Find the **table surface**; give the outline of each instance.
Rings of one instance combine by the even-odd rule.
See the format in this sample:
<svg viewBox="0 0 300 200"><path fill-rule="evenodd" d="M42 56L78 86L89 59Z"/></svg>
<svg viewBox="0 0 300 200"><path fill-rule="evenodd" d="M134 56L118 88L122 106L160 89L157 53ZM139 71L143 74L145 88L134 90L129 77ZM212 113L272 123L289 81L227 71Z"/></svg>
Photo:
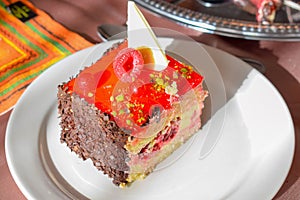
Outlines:
<svg viewBox="0 0 300 200"><path fill-rule="evenodd" d="M300 61L299 53L300 51L300 42L255 41L232 38L200 33L200 32L183 27L171 21L162 18L147 11L142 9L151 26L168 28L188 34L198 41L205 44L221 49L235 55L256 59L262 62L266 67L265 75L279 91L285 100L290 110L294 122L296 143L295 155L291 169L283 185L277 194L274 199L279 200L287 200L300 199L300 159L299 155L300 151L300 142L298 134L300 133ZM117 24L124 24L126 21L126 1L114 0L63 0L65 1L55 0L50 1L44 0L31 0L37 7L44 10L56 20L75 32L80 34L93 43L99 43L101 41L96 32L96 27L100 24L110 23ZM7 165L5 156L4 145L5 132L7 124L11 111L10 111L0 117L0 199L25 199L12 178Z"/></svg>

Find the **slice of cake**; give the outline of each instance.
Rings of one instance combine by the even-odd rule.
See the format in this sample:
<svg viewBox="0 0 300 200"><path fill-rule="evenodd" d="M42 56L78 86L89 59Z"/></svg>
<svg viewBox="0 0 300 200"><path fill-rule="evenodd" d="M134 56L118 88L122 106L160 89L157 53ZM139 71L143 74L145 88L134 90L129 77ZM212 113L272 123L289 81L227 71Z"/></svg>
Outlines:
<svg viewBox="0 0 300 200"><path fill-rule="evenodd" d="M155 52L151 48L143 46L136 48L128 47L128 40L124 40L110 48L96 63L84 69L74 78L69 81L58 86L58 108L61 121L61 142L66 143L69 148L83 159L91 159L95 167L102 171L113 179L113 183L121 187L128 185L138 179L142 179L154 170L155 166L166 158L200 129L201 125L200 117L207 92L202 87L203 77L194 71L192 67L176 60L170 56L165 55L167 65L162 67L161 63L158 71L155 65Z"/></svg>

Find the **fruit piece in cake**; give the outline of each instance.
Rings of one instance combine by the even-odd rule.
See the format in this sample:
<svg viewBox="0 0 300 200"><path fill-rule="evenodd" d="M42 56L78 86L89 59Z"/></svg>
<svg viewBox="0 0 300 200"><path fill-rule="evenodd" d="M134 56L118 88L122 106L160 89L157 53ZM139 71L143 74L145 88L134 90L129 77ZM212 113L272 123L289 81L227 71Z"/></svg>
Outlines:
<svg viewBox="0 0 300 200"><path fill-rule="evenodd" d="M58 107L61 120L61 141L66 143L68 147L83 159L91 159L96 167L113 179L113 183L122 187L128 185L138 179L144 178L154 170L155 166L166 158L200 129L201 125L200 117L207 92L202 87L203 77L199 74L189 65L182 63L167 55L161 50L155 36L151 38L158 45L153 48L144 45L133 47L129 45L129 38L113 46L94 64L84 69L74 78L58 87ZM161 68L148 67L149 63L152 67L160 64Z"/></svg>

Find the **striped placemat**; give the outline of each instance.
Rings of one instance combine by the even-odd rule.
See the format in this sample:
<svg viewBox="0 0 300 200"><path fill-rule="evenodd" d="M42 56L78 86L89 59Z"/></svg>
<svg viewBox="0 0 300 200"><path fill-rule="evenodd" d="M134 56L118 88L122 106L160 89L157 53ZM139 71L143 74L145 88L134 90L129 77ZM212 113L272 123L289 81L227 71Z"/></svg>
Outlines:
<svg viewBox="0 0 300 200"><path fill-rule="evenodd" d="M44 12L38 9L28 1L14 1L0 0L0 115L11 109L16 103L28 85L45 70L53 64L67 56L79 50L93 45L87 41L79 35L67 29L57 22Z"/></svg>

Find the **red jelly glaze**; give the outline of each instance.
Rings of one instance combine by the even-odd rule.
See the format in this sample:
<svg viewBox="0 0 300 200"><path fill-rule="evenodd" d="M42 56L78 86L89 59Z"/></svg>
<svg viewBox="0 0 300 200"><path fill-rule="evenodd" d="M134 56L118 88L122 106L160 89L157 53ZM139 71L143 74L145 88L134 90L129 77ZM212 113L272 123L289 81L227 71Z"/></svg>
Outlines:
<svg viewBox="0 0 300 200"><path fill-rule="evenodd" d="M164 92L166 91L162 90L159 91L154 88L152 83L148 83L139 87L136 93L132 93L130 100L130 101L133 105L134 106L130 108L130 113L134 113L132 117L135 123L140 126L144 125L152 115L152 111L154 107L158 107L161 109L159 110L165 109L169 109L171 108L171 104L169 100L172 98L175 101L179 99L175 96L174 97Z"/></svg>
<svg viewBox="0 0 300 200"><path fill-rule="evenodd" d="M163 109L168 109L172 108L172 103L178 101L178 97L184 94L192 88L196 87L203 81L203 77L194 71L191 67L180 62L169 56L167 56L169 63L167 68L160 72L150 71L152 70L144 71L139 75L138 79L145 80L144 83L133 91L131 84L135 83L123 83L115 73L112 62L105 70L93 74L89 72L86 74L84 69L78 76L70 81L65 85L70 93L74 92L81 97L86 99L89 103L95 104L97 108L104 112L109 113L112 117L116 117L116 113L113 113L112 102L112 96L116 97L118 94L118 90L114 89L118 83L118 88L124 88L119 92L120 94L129 93L129 97L125 98L128 102L136 106L129 108L131 115L121 116L124 122L128 119L133 120L135 125L141 126L146 123L151 112L151 108L156 105L163 107ZM169 77L168 81L171 83L172 81L177 83L177 95L167 94L164 89L158 90L155 87L155 83L148 77L151 73L156 74L161 72L161 77ZM178 77L174 78L173 73L177 73ZM91 83L86 82L90 78ZM121 125L127 126L125 122ZM84 90L81 86L85 86ZM89 91L93 93L92 96ZM79 81L83 80L82 83Z"/></svg>

